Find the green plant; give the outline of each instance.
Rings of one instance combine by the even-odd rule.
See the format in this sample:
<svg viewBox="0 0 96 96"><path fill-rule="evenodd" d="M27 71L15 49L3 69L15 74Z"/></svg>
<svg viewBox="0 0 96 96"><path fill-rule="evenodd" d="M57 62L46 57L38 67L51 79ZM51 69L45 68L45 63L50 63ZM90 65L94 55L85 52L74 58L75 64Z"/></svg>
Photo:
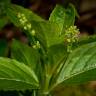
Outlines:
<svg viewBox="0 0 96 96"><path fill-rule="evenodd" d="M29 43L29 45L24 44L17 40L13 40L12 42L11 49L11 58L0 57L0 90L20 90L22 91L27 90L31 90L33 91L32 96L50 96L54 95L53 93L54 89L62 84L62 85L79 84L90 81L91 80L95 80L96 78L96 55L95 51L96 45L96 36L93 36L81 39L80 37L79 39L79 31L76 26L74 26L75 17L77 14L75 9L73 5L69 5L66 9L58 5L56 7L51 14L49 20L45 20L35 14L29 10L24 8L17 5L10 4L6 5L5 3L6 7L5 11L5 15L8 19L11 22L16 26L22 29L22 30L26 35L28 39Z"/></svg>

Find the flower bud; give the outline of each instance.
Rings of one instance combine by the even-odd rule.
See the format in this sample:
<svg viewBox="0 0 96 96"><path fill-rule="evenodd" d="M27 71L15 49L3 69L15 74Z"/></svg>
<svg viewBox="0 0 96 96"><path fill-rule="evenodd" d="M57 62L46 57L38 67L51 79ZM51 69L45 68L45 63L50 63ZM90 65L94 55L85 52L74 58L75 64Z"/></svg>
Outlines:
<svg viewBox="0 0 96 96"><path fill-rule="evenodd" d="M28 25L27 23L27 27L30 31L31 27L31 23L29 23Z"/></svg>
<svg viewBox="0 0 96 96"><path fill-rule="evenodd" d="M36 49L38 47L35 45L33 45L33 48Z"/></svg>
<svg viewBox="0 0 96 96"><path fill-rule="evenodd" d="M40 48L40 42L38 41L36 42L37 48Z"/></svg>
<svg viewBox="0 0 96 96"><path fill-rule="evenodd" d="M17 17L20 18L22 17L20 12L19 14L18 12Z"/></svg>
<svg viewBox="0 0 96 96"><path fill-rule="evenodd" d="M24 30L27 30L27 26L24 26Z"/></svg>
<svg viewBox="0 0 96 96"><path fill-rule="evenodd" d="M32 30L31 32L32 36L35 36L36 33L35 30Z"/></svg>

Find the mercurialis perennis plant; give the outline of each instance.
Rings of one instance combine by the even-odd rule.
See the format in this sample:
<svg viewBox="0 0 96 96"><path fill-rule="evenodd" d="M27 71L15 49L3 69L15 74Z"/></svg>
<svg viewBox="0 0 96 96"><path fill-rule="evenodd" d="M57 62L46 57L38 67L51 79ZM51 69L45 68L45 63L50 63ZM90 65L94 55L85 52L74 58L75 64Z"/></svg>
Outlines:
<svg viewBox="0 0 96 96"><path fill-rule="evenodd" d="M7 4L6 7L5 13L8 20L9 21L22 30L28 39L28 44L21 43L19 40L14 39L11 44L11 56L10 58L4 57L0 57L0 90L18 90L16 91L32 90L32 96L54 96L54 89L59 86L62 85L81 84L89 81L96 80L96 36L92 36L84 38L80 38L80 34L79 30L74 23L76 15L77 14L75 9L73 5L70 4L67 8L63 8L62 6L58 5L55 7L49 18L49 20L45 20L40 17L29 10L17 5L11 4Z"/></svg>

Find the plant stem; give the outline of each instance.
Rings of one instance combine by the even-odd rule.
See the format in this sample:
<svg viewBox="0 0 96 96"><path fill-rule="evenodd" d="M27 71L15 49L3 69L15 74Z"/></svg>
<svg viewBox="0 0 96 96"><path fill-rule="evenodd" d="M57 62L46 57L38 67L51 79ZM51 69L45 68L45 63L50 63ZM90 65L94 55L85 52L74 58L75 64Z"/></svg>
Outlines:
<svg viewBox="0 0 96 96"><path fill-rule="evenodd" d="M36 96L36 90L33 91L33 96Z"/></svg>
<svg viewBox="0 0 96 96"><path fill-rule="evenodd" d="M45 93L40 90L34 90L32 95L30 96L53 96L51 94Z"/></svg>

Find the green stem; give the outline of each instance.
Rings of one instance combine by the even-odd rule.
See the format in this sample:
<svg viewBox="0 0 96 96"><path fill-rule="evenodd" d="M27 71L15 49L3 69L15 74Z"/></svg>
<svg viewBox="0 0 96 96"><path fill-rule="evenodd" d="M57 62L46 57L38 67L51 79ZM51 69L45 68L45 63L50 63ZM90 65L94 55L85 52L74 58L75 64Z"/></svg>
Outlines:
<svg viewBox="0 0 96 96"><path fill-rule="evenodd" d="M33 90L33 92L32 96L53 96L50 94L45 93L40 90Z"/></svg>
<svg viewBox="0 0 96 96"><path fill-rule="evenodd" d="M36 96L36 90L33 91L33 96Z"/></svg>

